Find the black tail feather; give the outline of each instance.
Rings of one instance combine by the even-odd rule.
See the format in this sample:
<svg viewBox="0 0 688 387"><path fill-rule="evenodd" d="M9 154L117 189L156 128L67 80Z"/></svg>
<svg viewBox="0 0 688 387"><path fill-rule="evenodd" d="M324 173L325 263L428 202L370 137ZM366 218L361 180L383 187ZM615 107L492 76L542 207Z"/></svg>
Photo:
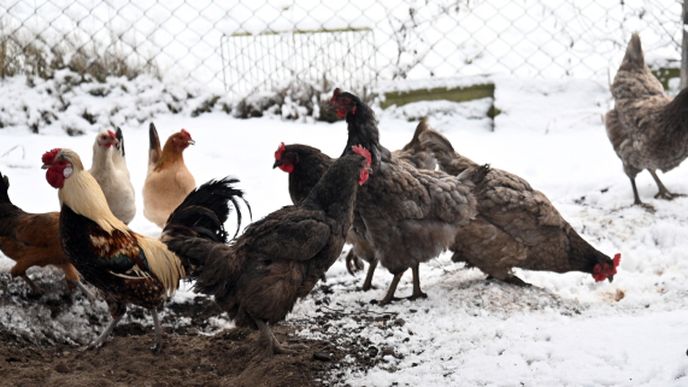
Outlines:
<svg viewBox="0 0 688 387"><path fill-rule="evenodd" d="M10 203L11 205L11 202L8 195L8 189L10 184L7 176L0 173L0 203Z"/></svg>
<svg viewBox="0 0 688 387"><path fill-rule="evenodd" d="M122 157L126 156L125 155L124 141L123 137L123 133L120 127L116 127L116 137L118 141L117 149L118 149Z"/></svg>
<svg viewBox="0 0 688 387"><path fill-rule="evenodd" d="M226 243L228 235L223 225L228 219L230 210L229 201L234 207L237 218L237 227L233 238L237 236L240 229L242 220L242 212L237 198L241 199L249 210L249 214L252 218L252 213L250 205L243 196L243 191L234 187L233 184L238 183L238 179L226 177L222 179L209 181L190 193L169 217L163 233L169 234L180 227L188 228L195 231L205 230L201 233L211 232L217 241Z"/></svg>

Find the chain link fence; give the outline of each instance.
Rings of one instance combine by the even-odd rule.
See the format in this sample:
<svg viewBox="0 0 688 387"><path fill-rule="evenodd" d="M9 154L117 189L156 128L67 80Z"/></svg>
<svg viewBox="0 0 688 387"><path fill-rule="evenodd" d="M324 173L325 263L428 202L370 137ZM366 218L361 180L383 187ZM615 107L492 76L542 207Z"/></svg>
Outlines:
<svg viewBox="0 0 688 387"><path fill-rule="evenodd" d="M680 59L681 19L681 0L585 0L573 2L564 0L384 0L376 2L357 0L271 0L234 1L184 0L4 0L0 6L0 67L4 76L27 71L24 61L33 51L46 53L43 66L79 62L83 66L113 66L122 70L114 73L129 75L127 69L139 69L177 80L191 80L234 97L286 87L296 80L321 88L332 83L348 88L371 87L403 79L450 78L481 74L512 74L516 76L556 78L568 76L606 80L615 72L631 33L639 30L649 62Z"/></svg>

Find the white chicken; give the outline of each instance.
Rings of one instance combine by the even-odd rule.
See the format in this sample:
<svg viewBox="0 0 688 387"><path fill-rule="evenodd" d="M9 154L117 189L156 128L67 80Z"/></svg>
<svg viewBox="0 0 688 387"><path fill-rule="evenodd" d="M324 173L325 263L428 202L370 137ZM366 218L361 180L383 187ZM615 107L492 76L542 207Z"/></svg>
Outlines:
<svg viewBox="0 0 688 387"><path fill-rule="evenodd" d="M134 218L136 211L134 190L126 163L124 148L124 142L121 129L117 128L117 132L110 130L101 131L97 136L93 146L93 155L92 166L89 171L99 184L105 195L109 206L114 215L123 222L127 224Z"/></svg>

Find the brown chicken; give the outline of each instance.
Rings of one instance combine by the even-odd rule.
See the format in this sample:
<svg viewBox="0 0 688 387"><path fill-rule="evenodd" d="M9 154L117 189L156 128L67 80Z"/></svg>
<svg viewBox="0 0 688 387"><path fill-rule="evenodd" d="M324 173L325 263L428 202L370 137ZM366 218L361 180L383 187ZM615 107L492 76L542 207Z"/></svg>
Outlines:
<svg viewBox="0 0 688 387"><path fill-rule="evenodd" d="M57 148L45 153L42 158L46 171L46 178L50 185L57 189L61 205L60 222L60 234L64 251L86 281L97 287L103 294L113 319L99 337L90 344L89 348L101 347L126 311L127 304L139 305L152 311L156 335L153 350L160 351L162 343L161 329L157 311L178 287L179 280L185 277L188 270L188 261L172 252L161 241L135 233L111 212L104 195L97 182L84 168L79 156L71 150ZM204 206L208 201L196 200L196 197L218 197L211 205L224 210L225 218L229 210L227 202L236 196L241 197L242 192L225 186L236 181L222 181L219 188L216 184L205 185L190 194L185 203L196 211L210 213L222 211ZM206 230L202 237L218 240L216 230ZM197 253L208 253L201 248ZM228 193L228 198L219 192ZM186 210L182 205L179 212Z"/></svg>
<svg viewBox="0 0 688 387"><path fill-rule="evenodd" d="M93 146L93 155L92 166L89 171L99 184L105 195L110 208L115 215L127 225L134 218L136 211L134 190L124 156L124 140L121 131L118 127L117 132L110 130L101 131L97 136Z"/></svg>
<svg viewBox="0 0 688 387"><path fill-rule="evenodd" d="M260 331L269 353L294 352L275 338L269 325L283 320L299 298L306 296L341 253L352 220L354 203L359 185L364 184L368 177L370 152L355 146L352 154L335 161L303 201L296 205L283 207L247 227L242 235L229 245L197 238L206 234L205 230L219 227L221 223L213 225L213 217L221 217L206 212L182 211L176 210L170 218L173 224L188 224L188 228L168 225L163 231L163 240L178 255L191 257L190 277L196 279L195 290L214 296L216 301L235 321L238 326L247 326ZM177 221L180 216L185 221Z"/></svg>
<svg viewBox="0 0 688 387"><path fill-rule="evenodd" d="M36 214L27 213L12 203L8 195L9 179L0 173L0 251L16 262L10 272L13 277L22 277L31 288L34 294L40 294L41 290L28 276L26 272L30 267L52 265L61 269L65 274L65 279L70 288L77 286L92 300L94 296L82 284L78 273L65 254L60 243L59 230L59 212L52 212Z"/></svg>
<svg viewBox="0 0 688 387"><path fill-rule="evenodd" d="M684 89L673 99L666 95L661 83L657 80L645 63L639 35L635 33L631 38L622 62L611 86L611 91L615 101L615 107L606 114L605 121L608 136L616 153L623 163L624 170L631 182L634 196L634 204L642 204L636 187L635 176L643 170L647 169L660 189L654 198L672 199L678 195L669 191L658 177L656 171L666 172L678 166L688 155L688 89Z"/></svg>
<svg viewBox="0 0 688 387"><path fill-rule="evenodd" d="M297 204L307 196L310 191L334 160L317 149L309 146L296 144L286 146L282 143L275 153L275 162L272 167L278 167L289 174L289 192L293 203ZM367 291L372 288L372 280L377 264L372 246L364 240L357 237L356 233L350 231L346 241L353 246L349 251L346 257L347 270L351 273L363 269L360 257L369 263L368 271L361 290ZM426 121L424 118L418 125L410 142L401 149L392 152L392 158L405 161L419 168L435 170L436 162L432 152L422 147L419 138L420 134L428 128Z"/></svg>
<svg viewBox="0 0 688 387"><path fill-rule="evenodd" d="M162 228L165 224L170 214L196 186L195 179L184 163L183 152L188 146L194 143L189 133L184 129L170 136L161 151L158 134L155 127L151 122L149 130L150 144L147 176L144 185L143 191L144 207L144 216L149 220Z"/></svg>
<svg viewBox="0 0 688 387"><path fill-rule="evenodd" d="M357 237L369 243L377 261L395 275L387 293L380 303L385 304L392 300L398 284L404 272L411 267L413 274L413 291L412 298L425 297L420 287L419 264L435 257L453 244L459 228L472 220L477 214L477 208L470 184L443 172L420 169L392 157L390 152L380 145L377 124L373 111L355 95L336 89L331 100L338 116L346 119L349 137L344 154L349 154L349 145L360 142L372 148L373 169L369 183L360 191L357 199L353 229Z"/></svg>
<svg viewBox="0 0 688 387"><path fill-rule="evenodd" d="M539 270L559 272L579 271L592 274L595 281L612 280L620 261L620 253L613 260L587 243L558 212L545 195L531 187L525 180L508 172L479 165L455 152L450 142L443 135L429 129L421 135L423 146L434 151L441 169L448 173L473 182L475 186L473 191L478 202L478 217L459 228L457 237L451 249L454 253L452 260L465 262L480 269L491 277L518 285L527 284L510 272L515 267L531 270Z"/></svg>

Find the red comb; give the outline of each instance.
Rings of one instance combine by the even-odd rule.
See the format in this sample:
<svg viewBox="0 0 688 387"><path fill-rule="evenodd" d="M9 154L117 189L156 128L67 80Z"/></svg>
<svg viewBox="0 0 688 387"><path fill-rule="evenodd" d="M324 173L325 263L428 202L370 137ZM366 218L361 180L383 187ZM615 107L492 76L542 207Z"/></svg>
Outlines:
<svg viewBox="0 0 688 387"><path fill-rule="evenodd" d="M367 166L370 167L372 160L371 153L365 148L360 145L355 145L351 148L354 153L359 155L365 158L367 163Z"/></svg>
<svg viewBox="0 0 688 387"><path fill-rule="evenodd" d="M51 150L46 152L42 155L42 160L43 164L48 164L52 163L57 155L61 150L61 148L55 148Z"/></svg>
<svg viewBox="0 0 688 387"><path fill-rule="evenodd" d="M114 139L116 138L116 134L115 132L111 130L107 130L108 135L112 138Z"/></svg>
<svg viewBox="0 0 688 387"><path fill-rule="evenodd" d="M275 160L280 160L282 156L282 154L286 151L286 147L284 143L283 141L275 152Z"/></svg>
<svg viewBox="0 0 688 387"><path fill-rule="evenodd" d="M191 136L189 132L185 129L181 129L180 132L180 133L189 138L191 138Z"/></svg>
<svg viewBox="0 0 688 387"><path fill-rule="evenodd" d="M621 254L620 253L616 253L613 259L614 266L615 268L619 266L621 258Z"/></svg>

